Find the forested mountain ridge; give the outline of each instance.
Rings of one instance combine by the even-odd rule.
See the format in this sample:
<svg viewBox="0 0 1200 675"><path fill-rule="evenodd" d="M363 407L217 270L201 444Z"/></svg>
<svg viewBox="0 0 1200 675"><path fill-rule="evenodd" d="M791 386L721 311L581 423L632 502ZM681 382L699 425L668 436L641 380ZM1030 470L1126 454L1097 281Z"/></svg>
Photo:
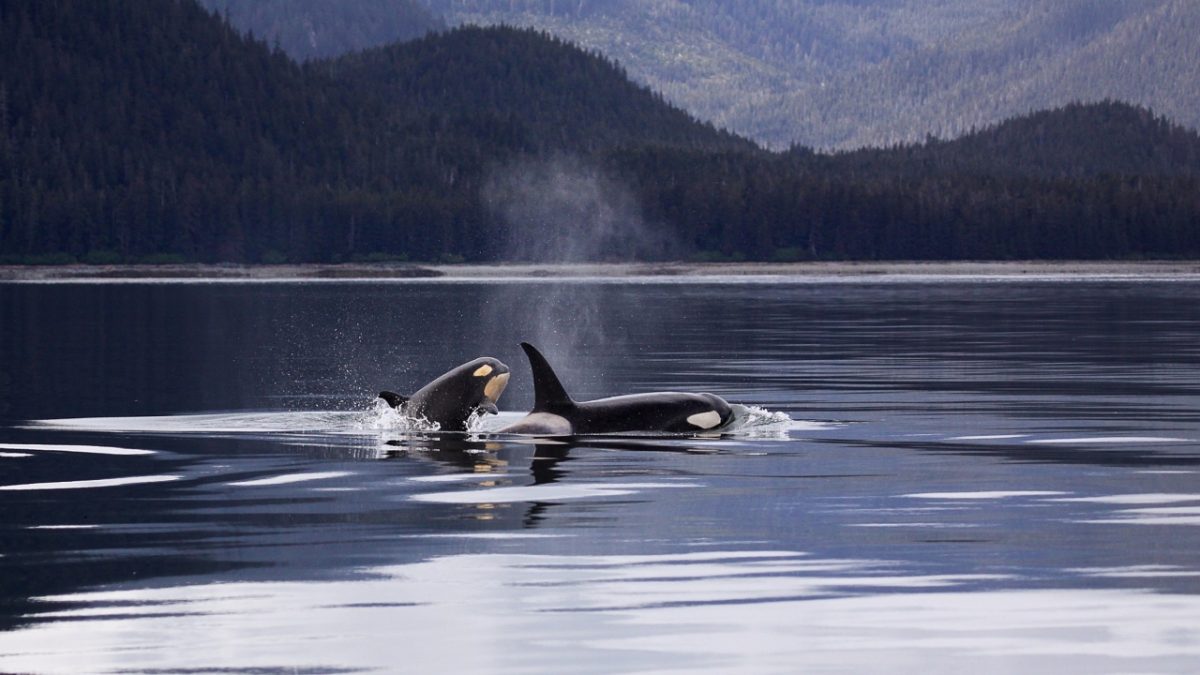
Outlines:
<svg viewBox="0 0 1200 675"><path fill-rule="evenodd" d="M923 140L928 134L947 139L1030 111L1059 107L1073 101L1123 100L1146 106L1194 129L1200 127L1200 59L1194 37L1200 30L1200 3L1188 0L873 0L563 0L425 0L450 23L505 24L537 27L608 55L624 65L634 77L701 118L780 149L792 143L822 148L854 148Z"/></svg>
<svg viewBox="0 0 1200 675"><path fill-rule="evenodd" d="M841 75L824 88L785 104L780 111L821 111L804 117L800 138L821 133L843 146L869 145L900 140L916 140L922 124L929 125L928 133L952 139L970 129L1039 109L1057 107L1071 101L1123 100L1148 107L1191 129L1200 129L1200 55L1195 38L1200 32L1200 3L1188 0L1049 0L1031 3L1020 19L1002 30L986 25L944 44L930 45L854 73Z"/></svg>
<svg viewBox="0 0 1200 675"><path fill-rule="evenodd" d="M549 241L615 241L628 232L646 236L641 247L574 247L586 259L628 255L648 259L899 259L1175 257L1200 255L1200 137L1137 107L1115 102L1066 106L985 129L963 139L831 155L798 148L775 155L699 122L625 79L615 64L538 33L508 28L463 29L339 59L298 64L277 50L248 38L190 0L8 0L0 5L0 261L340 261L360 259L465 260L555 259Z"/></svg>
<svg viewBox="0 0 1200 675"><path fill-rule="evenodd" d="M1064 107L1013 120L960 139L824 155L802 148L767 157L654 149L614 154L612 161L640 188L639 197L649 219L671 223L705 259L856 260L1088 259L1122 257L1188 258L1200 253L1200 134L1168 122L1144 109L1112 102Z"/></svg>
<svg viewBox="0 0 1200 675"><path fill-rule="evenodd" d="M478 257L491 230L479 194L486 169L523 153L585 151L596 142L581 133L549 133L567 123L614 144L644 142L648 130L663 135L663 141L698 148L754 147L693 120L625 79L613 64L529 31L508 29L454 31L426 41L303 67L263 43L249 40L191 0L8 0L0 7L0 255L28 258L46 254L132 259L166 254L191 260L344 259L367 255ZM499 62L512 71L521 99L505 114L489 69ZM552 112L575 94L560 87L565 83L594 93L566 116ZM474 110L453 105L475 99Z"/></svg>
<svg viewBox="0 0 1200 675"><path fill-rule="evenodd" d="M445 23L417 0L198 0L202 5L223 15L237 28L282 49L297 60L334 57L350 52L417 38L430 32L445 29Z"/></svg>
<svg viewBox="0 0 1200 675"><path fill-rule="evenodd" d="M271 196L260 192L262 186L316 180L317 155L333 155L322 145L350 129L336 118L359 114L353 109L309 106L303 71L284 56L244 40L193 3L134 0L126 2L6 2L0 6L0 159L0 248L8 254L114 250L129 254L205 250L221 257L239 257L245 233L237 209L268 209ZM310 140L308 128L327 128L330 134Z"/></svg>
<svg viewBox="0 0 1200 675"><path fill-rule="evenodd" d="M542 152L560 150L593 152L618 145L651 143L726 149L758 150L753 143L699 122L686 113L664 102L661 96L630 81L624 71L601 55L588 53L550 36L525 30L465 28L318 64L316 68L339 82L358 88L364 96L376 96L395 109L405 107L423 114L447 114L485 126L508 127L519 131L522 147Z"/></svg>
<svg viewBox="0 0 1200 675"><path fill-rule="evenodd" d="M1110 101L1093 104L1072 103L1054 110L1041 111L1005 121L949 141L931 139L919 144L908 144L886 149L867 149L838 153L830 160L845 169L859 164L861 171L904 173L926 171L956 175L1019 176L1041 178L1085 178L1099 176L1179 176L1200 175L1200 135L1149 110L1117 102ZM805 163L813 158L810 150L796 147L790 153Z"/></svg>

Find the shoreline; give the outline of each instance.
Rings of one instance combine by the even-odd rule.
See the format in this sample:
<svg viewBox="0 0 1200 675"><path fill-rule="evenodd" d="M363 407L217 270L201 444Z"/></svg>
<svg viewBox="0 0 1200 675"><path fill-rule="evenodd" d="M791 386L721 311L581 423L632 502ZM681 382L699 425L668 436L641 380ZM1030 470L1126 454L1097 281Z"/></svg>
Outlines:
<svg viewBox="0 0 1200 675"><path fill-rule="evenodd" d="M1182 261L1095 261L823 262L770 263L760 262L709 263L668 262L664 263L586 263L564 264L518 263L472 264L357 264L240 265L224 264L8 266L0 266L0 282L46 282L59 281L112 282L138 280L156 281L312 281L335 280L397 280L578 279L756 277L822 279L887 278L1008 278L1072 278L1149 277L1163 278L1200 276L1200 260Z"/></svg>

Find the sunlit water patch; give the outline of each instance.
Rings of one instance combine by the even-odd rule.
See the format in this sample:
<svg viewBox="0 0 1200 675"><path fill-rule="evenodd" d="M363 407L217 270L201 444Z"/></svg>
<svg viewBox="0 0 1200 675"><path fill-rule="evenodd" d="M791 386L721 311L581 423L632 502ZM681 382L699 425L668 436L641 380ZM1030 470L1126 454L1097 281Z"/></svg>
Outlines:
<svg viewBox="0 0 1200 675"><path fill-rule="evenodd" d="M1125 444L1157 444L1180 443L1195 443L1196 439L1146 436L1098 436L1096 437L1061 438L1035 439L1026 442L1034 444L1052 445L1056 444L1071 445L1086 445L1091 444L1102 445Z"/></svg>
<svg viewBox="0 0 1200 675"><path fill-rule="evenodd" d="M1200 658L1200 596L1086 590L968 591L982 575L898 575L889 563L819 558L795 552L763 550L657 555L579 556L462 553L414 563L363 569L359 578L326 582L236 582L73 593L38 598L27 628L0 634L0 669L45 672L213 671L244 670L347 672L402 669L422 672L521 673L568 666L572 672L962 672L1104 672L1116 670L1183 672ZM1089 569L1089 575L1123 575L1123 570ZM78 630L89 624L104 630Z"/></svg>
<svg viewBox="0 0 1200 675"><path fill-rule="evenodd" d="M236 412L129 417L109 417L36 420L30 423L31 428L115 433L176 435L181 434L205 434L209 435L240 434L331 433L369 430L374 417L366 412L328 411L303 412L271 411L267 412Z"/></svg>
<svg viewBox="0 0 1200 675"><path fill-rule="evenodd" d="M252 487L286 485L316 481L322 481L334 478L340 478L353 475L350 471L329 471L327 472L319 472L286 474L256 479L231 482L227 485L241 487Z"/></svg>
<svg viewBox="0 0 1200 675"><path fill-rule="evenodd" d="M978 491L956 492L921 493L902 495L910 498L940 500L991 500L1026 497L1038 497L1062 495L1067 493L1055 491L1009 490L1007 491Z"/></svg>
<svg viewBox="0 0 1200 675"><path fill-rule="evenodd" d="M515 487L489 487L482 489L427 493L415 495L411 498L417 501L451 504L489 504L515 502L557 501L634 495L647 490L662 489L693 488L702 486L690 483L674 482L672 483L618 483L559 485L542 485Z"/></svg>
<svg viewBox="0 0 1200 675"><path fill-rule="evenodd" d="M11 491L71 490L104 488L153 483L158 483L179 480L181 476L173 475L152 475L150 476L127 476L115 478L71 481L62 481L38 483L7 485L0 485L0 490Z"/></svg>
<svg viewBox="0 0 1200 675"><path fill-rule="evenodd" d="M26 451L17 453L9 453L14 456L28 457L33 452L76 453L99 455L126 456L148 455L155 454L153 450L106 446L63 444L23 444L3 443L0 447L9 450Z"/></svg>
<svg viewBox="0 0 1200 675"><path fill-rule="evenodd" d="M1187 493L1183 494L1175 493L1152 493L1148 494L1130 493L1128 494L1098 495L1082 497L1063 498L1055 501L1124 505L1157 504L1194 501L1200 503L1200 493Z"/></svg>

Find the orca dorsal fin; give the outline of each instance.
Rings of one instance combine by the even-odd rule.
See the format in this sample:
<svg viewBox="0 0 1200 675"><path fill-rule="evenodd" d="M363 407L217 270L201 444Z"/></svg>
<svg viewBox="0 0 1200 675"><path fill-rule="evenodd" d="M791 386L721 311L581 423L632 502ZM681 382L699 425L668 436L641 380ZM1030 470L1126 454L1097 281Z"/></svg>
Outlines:
<svg viewBox="0 0 1200 675"><path fill-rule="evenodd" d="M566 392L557 375L541 353L527 341L520 344L530 363L534 381L534 392L535 400L533 411L551 411L568 407L574 407L575 403Z"/></svg>
<svg viewBox="0 0 1200 675"><path fill-rule="evenodd" d="M401 395L390 391L385 390L380 392L377 396L387 402L392 408L397 408L402 404L408 401L410 397Z"/></svg>

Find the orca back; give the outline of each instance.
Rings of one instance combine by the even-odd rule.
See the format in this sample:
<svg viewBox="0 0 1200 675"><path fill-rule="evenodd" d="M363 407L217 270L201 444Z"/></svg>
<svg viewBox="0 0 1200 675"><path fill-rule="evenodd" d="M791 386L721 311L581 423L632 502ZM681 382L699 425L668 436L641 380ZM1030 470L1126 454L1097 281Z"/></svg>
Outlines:
<svg viewBox="0 0 1200 675"><path fill-rule="evenodd" d="M552 412L556 413L575 408L576 404L567 393L553 369L544 357L537 349L527 342L522 342L521 346L529 360L534 382L534 403L533 412Z"/></svg>

